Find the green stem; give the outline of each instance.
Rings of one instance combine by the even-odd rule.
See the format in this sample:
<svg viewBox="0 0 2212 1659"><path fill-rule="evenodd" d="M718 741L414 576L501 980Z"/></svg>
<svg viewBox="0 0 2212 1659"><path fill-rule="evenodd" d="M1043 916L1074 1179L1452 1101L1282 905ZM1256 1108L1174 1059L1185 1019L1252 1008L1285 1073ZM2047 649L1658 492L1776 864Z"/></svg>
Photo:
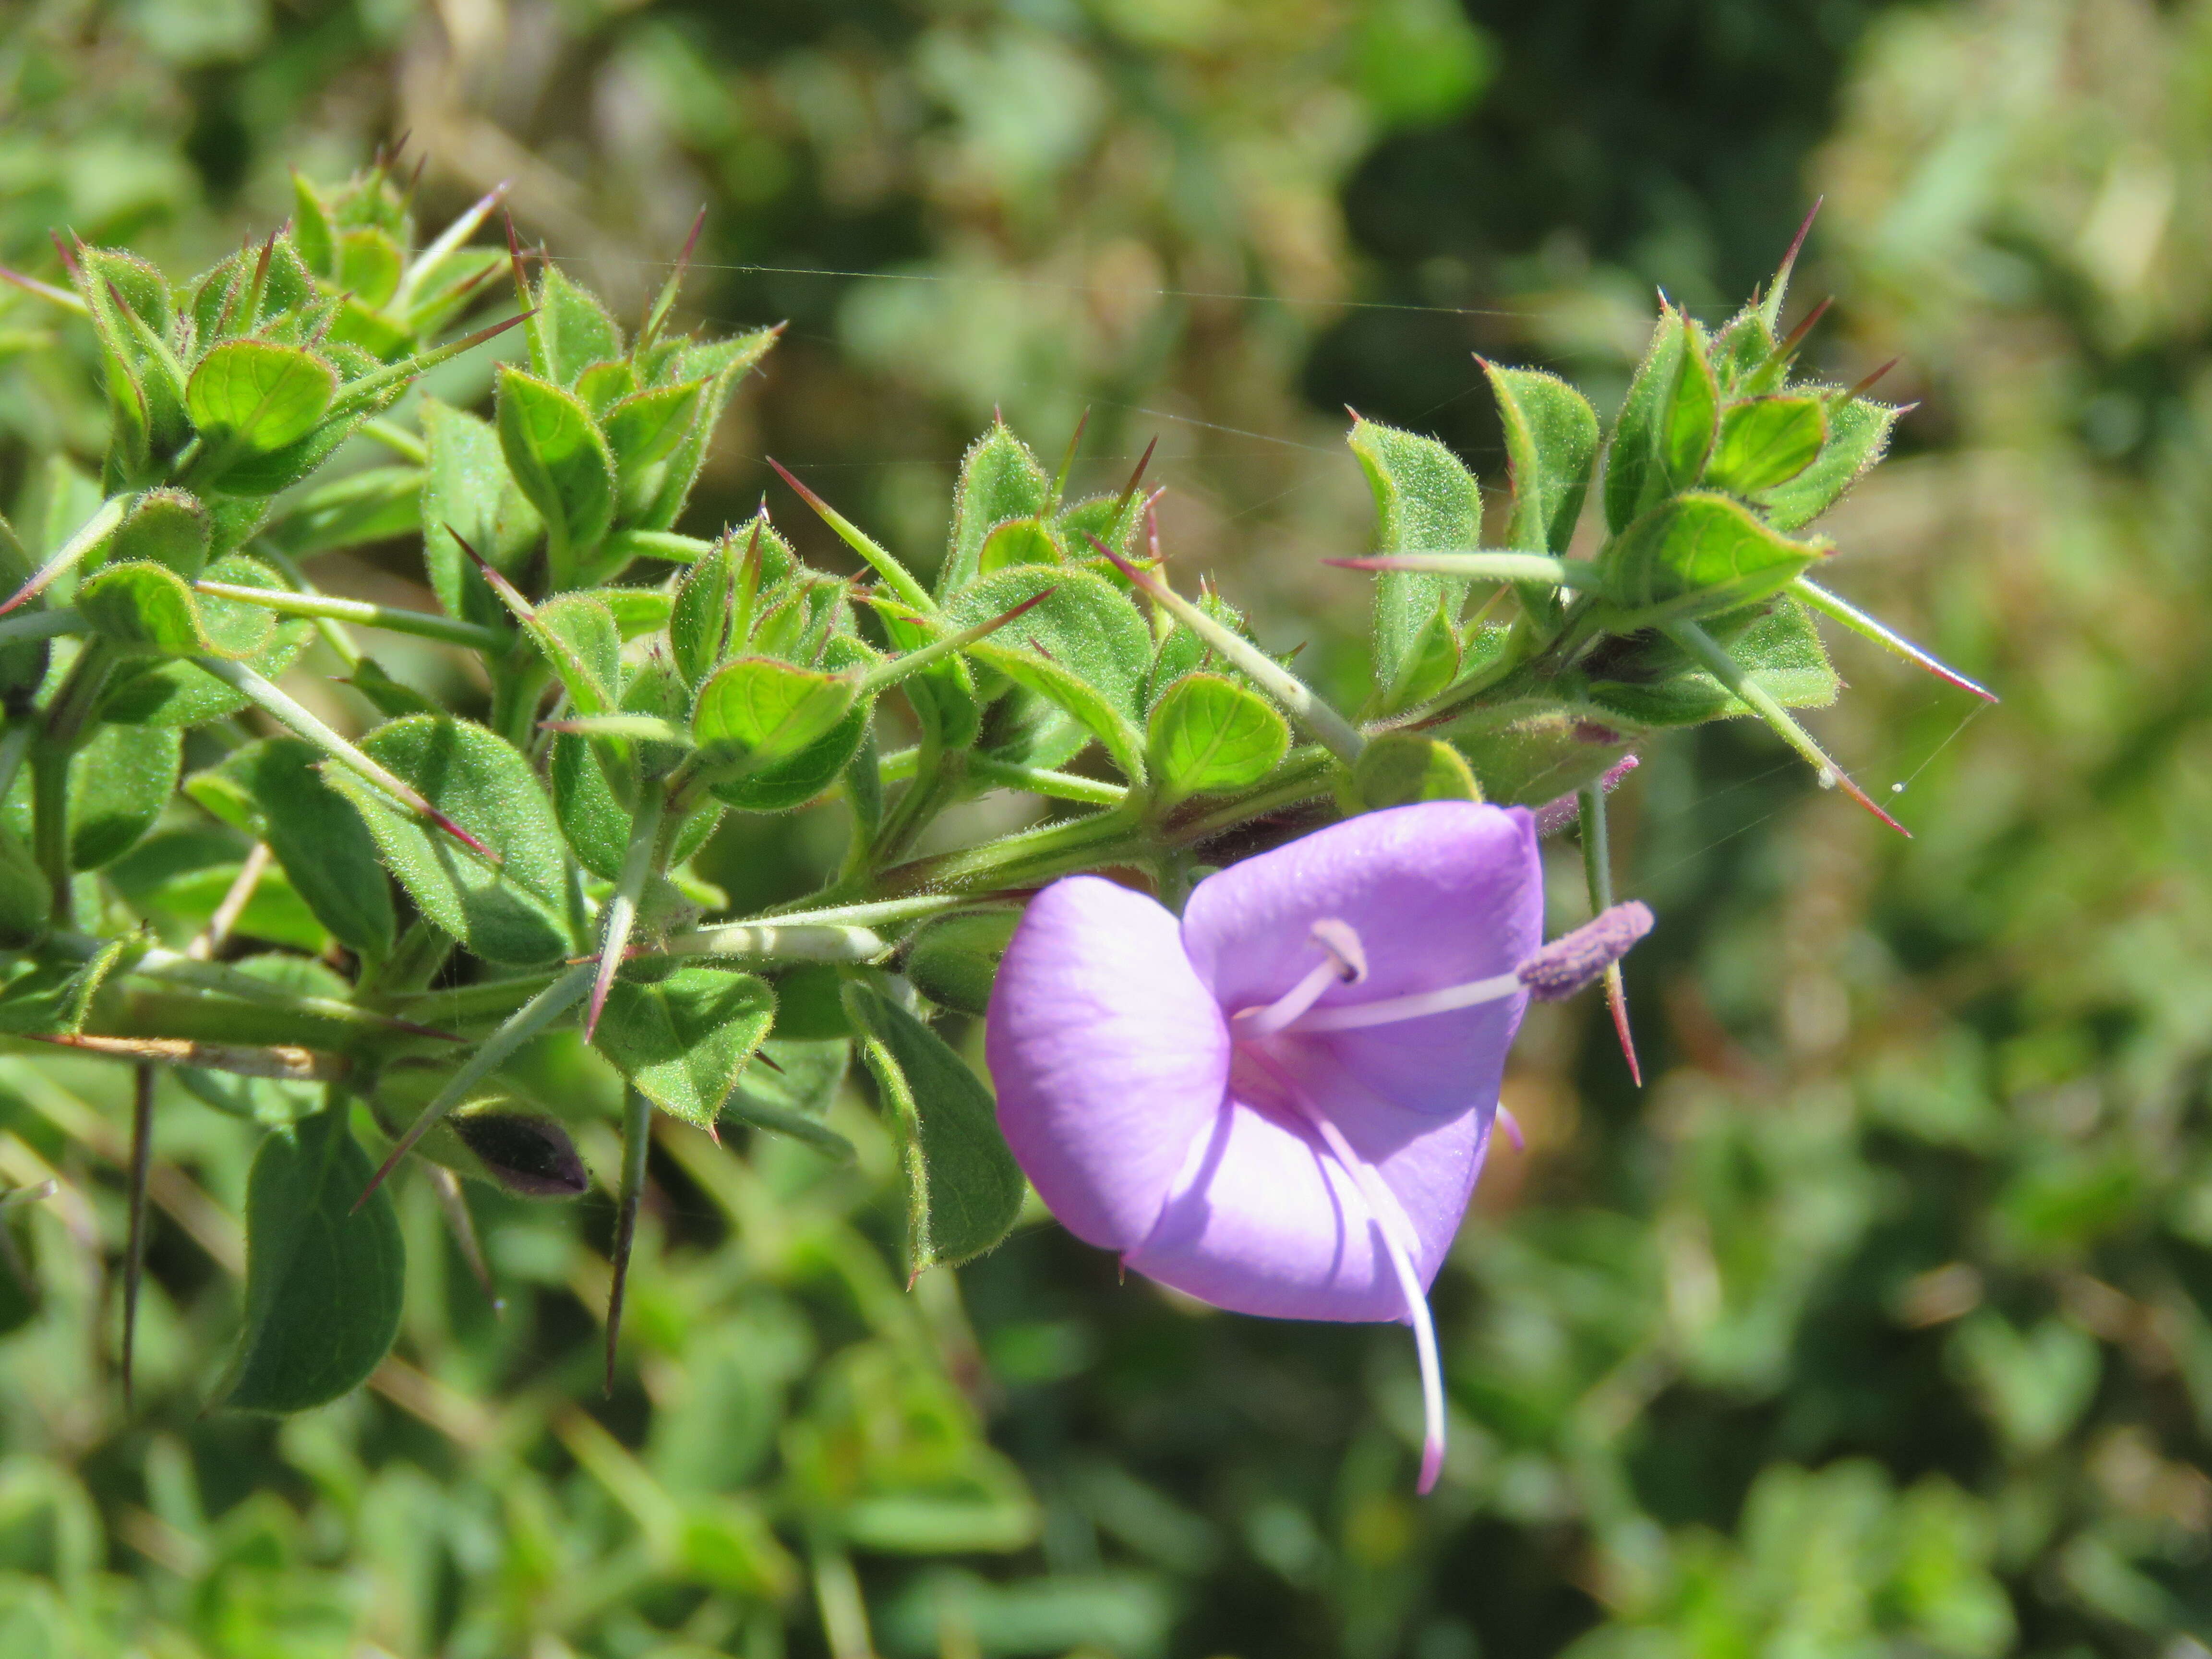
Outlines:
<svg viewBox="0 0 2212 1659"><path fill-rule="evenodd" d="M70 607L20 612L0 619L0 648L82 632L87 626L80 612Z"/></svg>
<svg viewBox="0 0 2212 1659"><path fill-rule="evenodd" d="M889 811L874 840L871 857L874 867L880 871L905 854L927 827L957 794L961 771L960 758L948 753L932 738L925 736L916 763L915 776Z"/></svg>
<svg viewBox="0 0 2212 1659"><path fill-rule="evenodd" d="M970 781L988 783L1081 804L1113 806L1121 805L1127 794L1126 787L1057 770L1021 765L970 752L965 757L964 769ZM895 751L880 761L881 781L890 783L905 781L915 774L919 748Z"/></svg>
<svg viewBox="0 0 2212 1659"><path fill-rule="evenodd" d="M612 984L621 967L642 892L664 860L667 848L663 823L667 797L663 786L655 781L643 787L623 865L603 914L598 961L583 1028L586 1042L592 1036Z"/></svg>
<svg viewBox="0 0 2212 1659"><path fill-rule="evenodd" d="M977 847L912 860L884 872L875 885L884 896L901 896L927 889L949 894L969 894L1034 885L1062 873L1113 863L1140 860L1149 854L1152 842L1140 825L1120 811L1109 811L1040 827Z"/></svg>
<svg viewBox="0 0 2212 1659"><path fill-rule="evenodd" d="M509 642L507 637L491 629L450 617L332 596L246 586L203 580L195 585L198 592L292 616L346 622L494 653L502 652ZM341 653L357 662L361 653L347 640L341 647Z"/></svg>
<svg viewBox="0 0 2212 1659"><path fill-rule="evenodd" d="M660 954L756 959L774 962L862 963L876 961L891 949L890 943L871 929L860 926L767 921L730 925L671 936L660 947Z"/></svg>

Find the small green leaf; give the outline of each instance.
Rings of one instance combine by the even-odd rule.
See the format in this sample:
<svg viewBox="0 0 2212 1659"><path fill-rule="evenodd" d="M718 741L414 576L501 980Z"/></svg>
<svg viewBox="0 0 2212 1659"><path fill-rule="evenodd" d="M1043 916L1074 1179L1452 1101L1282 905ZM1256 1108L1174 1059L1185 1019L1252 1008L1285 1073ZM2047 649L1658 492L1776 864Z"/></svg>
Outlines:
<svg viewBox="0 0 2212 1659"><path fill-rule="evenodd" d="M1823 556L1824 545L1790 540L1768 528L1747 507L1727 496L1700 492L1672 497L1644 515L1607 549L1603 567L1605 599L1618 614L1614 631L1628 631L1658 621L1722 613L1751 604L1780 590Z"/></svg>
<svg viewBox="0 0 2212 1659"><path fill-rule="evenodd" d="M146 666L119 672L112 679L97 710L97 719L106 722L183 728L205 725L228 718L246 706L246 696L191 661L146 659ZM267 680L279 678L293 665L313 632L313 624L303 619L276 621L263 647L245 659L247 666ZM246 586L267 580L266 569L252 560L226 558L211 566L208 574ZM200 603L204 627L227 609L252 612L264 626L271 621L269 611L210 599ZM241 581L248 568L258 574Z"/></svg>
<svg viewBox="0 0 2212 1659"><path fill-rule="evenodd" d="M112 563L145 562L164 566L189 582L199 577L210 556L210 522L207 505L186 491L167 488L147 491L131 507L109 544L106 559Z"/></svg>
<svg viewBox="0 0 2212 1659"><path fill-rule="evenodd" d="M664 531L672 528L682 514L702 468L715 428L738 383L773 345L781 327L761 330L725 340L706 343L685 343L667 358L667 372L653 383L670 384L707 377L708 384L690 428L660 466L659 480L649 502L635 509L631 522L638 529Z"/></svg>
<svg viewBox="0 0 2212 1659"><path fill-rule="evenodd" d="M144 726L103 725L70 761L68 790L70 860L76 870L94 870L120 857L151 830L176 789L181 765L182 735L174 729Z"/></svg>
<svg viewBox="0 0 2212 1659"><path fill-rule="evenodd" d="M195 595L185 580L163 565L143 561L105 566L85 580L77 595L77 609L93 632L126 654L187 658L210 653L214 647L203 629Z"/></svg>
<svg viewBox="0 0 2212 1659"><path fill-rule="evenodd" d="M1120 768L1133 779L1144 776L1144 690L1153 653L1151 633L1125 591L1085 569L1017 566L980 579L949 598L940 620L952 628L969 628L995 618L1042 592L1043 599L1011 624L967 647L966 654L1060 706L1100 739Z"/></svg>
<svg viewBox="0 0 2212 1659"><path fill-rule="evenodd" d="M986 574L1015 565L1058 565L1063 554L1050 529L1041 520L1032 518L1008 520L992 530L983 544L978 561L979 571Z"/></svg>
<svg viewBox="0 0 2212 1659"><path fill-rule="evenodd" d="M1022 914L1018 908L997 908L960 913L933 920L918 931L907 950L902 967L916 988L933 1003L974 1016L985 1015L998 967Z"/></svg>
<svg viewBox="0 0 2212 1659"><path fill-rule="evenodd" d="M1001 422L997 422L969 448L962 463L947 554L937 583L939 595L951 594L993 567L985 562L984 547L994 527L1017 519L1032 519L1045 510L1051 498L1051 481L1033 453ZM1004 557L1000 564L1016 562Z"/></svg>
<svg viewBox="0 0 2212 1659"><path fill-rule="evenodd" d="M1467 761L1485 799L1500 805L1540 805L1601 778L1626 752L1627 738L1583 719L1556 711L1522 719L1501 718L1493 711L1484 710L1454 724L1443 734Z"/></svg>
<svg viewBox="0 0 2212 1659"><path fill-rule="evenodd" d="M307 437L321 421L338 388L337 372L326 362L307 350L255 339L235 339L217 343L208 351L193 371L187 389L187 404L193 422L211 450L226 458L271 454Z"/></svg>
<svg viewBox="0 0 2212 1659"><path fill-rule="evenodd" d="M1812 521L1835 502L1847 489L1880 460L1903 409L1860 399L1831 401L1826 407L1827 439L1815 460L1788 481L1761 491L1756 499L1776 530L1794 531Z"/></svg>
<svg viewBox="0 0 2212 1659"><path fill-rule="evenodd" d="M1361 419L1356 422L1348 440L1365 473L1376 506L1376 552L1474 549L1480 545L1481 506L1478 483L1449 449L1436 441ZM1425 573L1384 572L1375 579L1372 638L1375 686L1387 696L1398 681L1415 641L1440 604L1455 618L1468 584L1462 580Z"/></svg>
<svg viewBox="0 0 2212 1659"><path fill-rule="evenodd" d="M301 897L333 936L363 957L380 961L389 955L396 935L395 912L385 871L378 860L376 843L354 808L325 785L319 750L300 738L284 736L258 740L226 758L219 769L242 781L260 816L259 831Z"/></svg>
<svg viewBox="0 0 2212 1659"><path fill-rule="evenodd" d="M528 325L533 371L541 378L563 387L573 386L588 366L623 356L623 332L598 299L549 263L544 268L536 294L536 313Z"/></svg>
<svg viewBox="0 0 2212 1659"><path fill-rule="evenodd" d="M1664 308L1647 353L1632 380L1607 443L1603 495L1607 528L1616 535L1669 491L1664 441L1687 337L1686 319L1669 305Z"/></svg>
<svg viewBox="0 0 2212 1659"><path fill-rule="evenodd" d="M693 735L710 769L732 777L762 769L799 753L836 727L853 708L855 695L851 679L766 658L746 656L723 665L701 687L692 720Z"/></svg>
<svg viewBox="0 0 2212 1659"><path fill-rule="evenodd" d="M543 534L543 521L507 470L498 436L489 422L428 397L421 407L427 458L422 479L421 514L424 559L433 587L447 615L481 624L506 627L512 620L453 538L457 533L496 570L513 574Z"/></svg>
<svg viewBox="0 0 2212 1659"><path fill-rule="evenodd" d="M343 1107L334 1107L265 1137L250 1174L246 1207L247 1272L245 1334L225 1404L235 1409L285 1413L304 1410L337 1398L363 1382L383 1359L398 1333L404 1279L404 1256L399 1224L389 1195L380 1189L355 1208L374 1171L351 1133Z"/></svg>
<svg viewBox="0 0 2212 1659"><path fill-rule="evenodd" d="M623 398L606 410L601 424L620 477L626 487L647 468L668 457L689 431L702 403L708 382L702 380L673 386L654 387Z"/></svg>
<svg viewBox="0 0 2212 1659"><path fill-rule="evenodd" d="M1513 550L1565 554L1571 541L1592 477L1600 431L1595 412L1581 393L1557 377L1540 371L1498 368L1484 364L1498 401L1504 426L1514 500L1507 543Z"/></svg>
<svg viewBox="0 0 2212 1659"><path fill-rule="evenodd" d="M1705 477L1711 487L1747 495L1780 485L1803 472L1820 453L1828 437L1822 399L1808 396L1769 396L1739 403L1724 410Z"/></svg>
<svg viewBox="0 0 2212 1659"><path fill-rule="evenodd" d="M999 1129L992 1096L965 1062L928 1027L871 986L848 982L842 994L848 1018L863 1035L862 1055L878 1087L908 1182L908 1257L910 1275L935 1264L957 1265L993 1248L1012 1230L1027 1185Z"/></svg>
<svg viewBox="0 0 2212 1659"><path fill-rule="evenodd" d="M1194 672L1174 683L1153 708L1148 721L1148 752L1156 785L1164 801L1171 802L1194 793L1232 790L1253 785L1271 772L1287 751L1290 734L1283 717L1264 699L1225 678Z"/></svg>
<svg viewBox="0 0 2212 1659"><path fill-rule="evenodd" d="M252 660L269 647L285 626L273 611L264 606L212 593L196 593L200 626L210 643L210 653L232 660ZM203 580L224 586L280 592L292 591L274 569L249 556L234 553L219 557L203 574Z"/></svg>
<svg viewBox="0 0 2212 1659"><path fill-rule="evenodd" d="M1354 766L1352 785L1363 809L1371 811L1425 801L1445 800L1483 801L1483 792L1466 759L1447 743L1419 732L1401 731L1384 733L1369 741Z"/></svg>
<svg viewBox="0 0 2212 1659"><path fill-rule="evenodd" d="M640 389L635 368L626 360L596 362L584 371L572 389L597 417L603 417L613 404Z"/></svg>
<svg viewBox="0 0 2212 1659"><path fill-rule="evenodd" d="M617 800L587 739L569 732L556 733L548 754L547 774L558 823L577 860L593 874L611 882L618 877L627 847L633 814ZM671 853L671 864L680 864L702 845L720 816L719 806L695 811L677 835Z"/></svg>
<svg viewBox="0 0 2212 1659"><path fill-rule="evenodd" d="M556 580L565 579L560 564L571 552L593 549L611 527L617 499L613 462L604 439L583 403L559 387L503 365L499 371L495 422L502 453L517 485L546 523L556 551Z"/></svg>
<svg viewBox="0 0 2212 1659"><path fill-rule="evenodd" d="M1719 408L1719 388L1704 331L1694 320L1686 320L1681 353L1660 436L1660 453L1665 483L1671 489L1686 489L1698 482L1715 445Z"/></svg>
<svg viewBox="0 0 2212 1659"><path fill-rule="evenodd" d="M660 959L629 963L611 988L593 1041L611 1063L658 1108L698 1127L711 1128L774 1021L775 998L768 983L755 975L711 964L683 964Z"/></svg>
<svg viewBox="0 0 2212 1659"><path fill-rule="evenodd" d="M337 287L350 292L359 306L373 311L383 307L396 293L403 267L403 251L389 234L379 228L368 227L346 231L338 238Z"/></svg>
<svg viewBox="0 0 2212 1659"><path fill-rule="evenodd" d="M325 769L324 780L353 802L375 838L384 861L428 919L487 962L529 966L566 955L574 947L568 927L565 865L560 826L526 758L496 735L471 722L417 715L387 723L361 740L361 750L416 789L436 808L489 847L501 863L489 865L447 836L392 806L383 793L336 767Z"/></svg>

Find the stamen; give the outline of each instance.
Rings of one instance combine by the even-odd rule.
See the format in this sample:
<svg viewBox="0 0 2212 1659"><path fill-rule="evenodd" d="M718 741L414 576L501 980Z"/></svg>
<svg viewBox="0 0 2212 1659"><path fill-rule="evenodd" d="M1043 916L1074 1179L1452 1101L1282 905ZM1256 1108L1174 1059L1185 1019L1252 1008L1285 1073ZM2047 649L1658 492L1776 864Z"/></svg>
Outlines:
<svg viewBox="0 0 2212 1659"><path fill-rule="evenodd" d="M1438 1481L1445 1446L1445 1422L1440 1361L1432 1317L1413 1259L1419 1246L1409 1216L1378 1171L1352 1146L1343 1133L1282 1066L1263 1050L1249 1050L1252 1059L1284 1089L1300 1113L1316 1129L1329 1153L1351 1178L1368 1206L1398 1282L1414 1336L1423 1392L1425 1432L1417 1493L1426 1496Z"/></svg>
<svg viewBox="0 0 2212 1659"><path fill-rule="evenodd" d="M1436 990L1318 1010L1305 1014L1291 1027L1295 1034L1354 1029L1395 1023L1510 998L1526 988L1518 973L1510 973Z"/></svg>
<svg viewBox="0 0 2212 1659"><path fill-rule="evenodd" d="M1325 959L1274 1002L1239 1010L1231 1018L1232 1034L1240 1042L1273 1036L1299 1018L1332 984L1361 982L1368 975L1364 948L1357 933L1348 924L1334 918L1322 918L1313 923L1309 939L1323 952Z"/></svg>
<svg viewBox="0 0 2212 1659"><path fill-rule="evenodd" d="M1653 927L1655 918L1647 905L1632 900L1607 908L1590 921L1542 946L1518 967L1515 975L1538 1000L1565 1000L1599 979Z"/></svg>

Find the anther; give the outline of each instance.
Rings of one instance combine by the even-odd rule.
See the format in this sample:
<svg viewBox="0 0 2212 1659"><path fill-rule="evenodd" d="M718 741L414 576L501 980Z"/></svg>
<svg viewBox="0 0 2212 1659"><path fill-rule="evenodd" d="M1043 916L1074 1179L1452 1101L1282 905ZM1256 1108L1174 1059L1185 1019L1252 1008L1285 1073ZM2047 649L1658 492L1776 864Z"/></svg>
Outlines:
<svg viewBox="0 0 2212 1659"><path fill-rule="evenodd" d="M1537 1000L1562 1000L1595 981L1652 929L1654 916L1642 902L1632 901L1609 908L1586 924L1545 945L1519 965L1515 975Z"/></svg>

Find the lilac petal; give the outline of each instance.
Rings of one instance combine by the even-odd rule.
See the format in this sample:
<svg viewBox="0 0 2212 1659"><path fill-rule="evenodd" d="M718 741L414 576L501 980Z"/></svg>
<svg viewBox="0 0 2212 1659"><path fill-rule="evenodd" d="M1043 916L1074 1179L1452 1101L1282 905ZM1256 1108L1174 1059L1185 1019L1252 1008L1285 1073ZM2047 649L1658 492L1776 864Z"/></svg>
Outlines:
<svg viewBox="0 0 2212 1659"><path fill-rule="evenodd" d="M1219 1007L1190 969L1173 915L1152 899L1091 876L1056 881L1032 900L1002 959L988 1012L986 1048L1002 1129L1017 1159L1054 1215L1077 1236L1103 1248L1127 1251L1150 1233L1193 1141L1219 1110L1228 1076L1231 1043Z"/></svg>
<svg viewBox="0 0 2212 1659"><path fill-rule="evenodd" d="M1274 1001L1322 958L1310 936L1316 921L1340 919L1360 935L1369 970L1359 982L1330 986L1315 1005L1325 1008L1429 991L1510 972L1541 945L1542 883L1533 818L1526 810L1435 801L1359 816L1216 873L1197 885L1187 907L1182 934L1194 969L1227 1013ZM1415 1111L1445 1115L1495 1103L1506 1052L1527 1000L1519 996L1390 1024L1297 1039L1326 1051L1376 1096Z"/></svg>
<svg viewBox="0 0 2212 1659"><path fill-rule="evenodd" d="M1352 1177L1322 1148L1318 1135L1265 1076L1240 1065L1232 1090L1207 1132L1196 1139L1154 1232L1124 1258L1128 1267L1218 1307L1263 1316L1338 1321L1406 1321L1409 1313L1370 1209ZM1329 1060L1310 1058L1298 1082L1395 1194L1419 1243L1413 1262L1422 1285L1431 1283L1450 1247L1480 1168L1492 1117L1486 1109L1440 1119L1378 1100Z"/></svg>

